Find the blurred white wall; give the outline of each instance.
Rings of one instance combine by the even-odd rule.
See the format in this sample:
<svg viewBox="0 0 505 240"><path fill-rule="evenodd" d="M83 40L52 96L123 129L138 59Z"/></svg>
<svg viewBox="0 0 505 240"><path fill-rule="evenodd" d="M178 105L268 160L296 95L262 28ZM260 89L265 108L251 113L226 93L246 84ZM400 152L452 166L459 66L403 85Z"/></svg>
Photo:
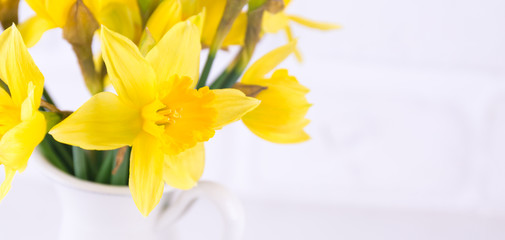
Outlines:
<svg viewBox="0 0 505 240"><path fill-rule="evenodd" d="M314 105L308 115L312 122L307 129L313 139L306 143L295 145L278 145L266 142L254 136L240 122L223 129L207 146L207 167L203 178L219 181L241 194L260 199L271 199L327 205L348 204L362 206L384 206L405 208L440 209L481 213L505 213L505 84L503 80L505 73L505 13L505 0L360 0L344 1L314 0L310 1L294 0L287 12L309 18L342 24L344 28L338 31L320 32L292 24L306 62L299 64L292 58L282 64L304 84L312 90L308 97ZM30 50L46 78L46 85L62 108L75 109L89 97L84 89L77 64L69 45L63 41L59 29L46 34L38 45ZM283 34L267 36L259 47L255 58L286 42ZM220 53L218 65L223 67L232 53ZM25 5L22 15L24 19L30 14Z"/></svg>
<svg viewBox="0 0 505 240"><path fill-rule="evenodd" d="M448 210L492 214L505 213L505 85L503 81L505 72L505 13L505 2L500 0L429 0L423 1L387 0L319 1L294 1L288 11L308 18L340 23L345 27L340 31L320 32L293 25L306 61L301 65L292 59L283 64L312 90L308 98L314 105L308 116L313 121L307 129L313 139L307 143L289 146L280 146L260 140L250 134L240 122L220 134L209 146L208 168L205 177L220 180L240 192L262 198L270 198L324 204L343 204ZM281 34L267 37L258 51L264 53L285 41Z"/></svg>

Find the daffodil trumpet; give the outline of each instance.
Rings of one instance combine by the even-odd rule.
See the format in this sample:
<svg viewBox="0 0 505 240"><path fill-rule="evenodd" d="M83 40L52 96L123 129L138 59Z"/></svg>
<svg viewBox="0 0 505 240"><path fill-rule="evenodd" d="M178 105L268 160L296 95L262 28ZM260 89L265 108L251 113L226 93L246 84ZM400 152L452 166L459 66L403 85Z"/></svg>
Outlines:
<svg viewBox="0 0 505 240"><path fill-rule="evenodd" d="M294 76L290 76L287 69L281 69L275 70L277 66L296 50L296 41L293 41L270 52L251 65L244 74L239 84L234 86L247 94L261 100L261 104L255 109L245 115L242 119L243 123L255 134L261 138L270 142L286 144L305 142L310 138L304 129L310 122L305 116L312 105L308 102L305 95L310 91L307 88L300 84ZM274 71L271 77L267 74ZM277 117L272 118L273 114Z"/></svg>

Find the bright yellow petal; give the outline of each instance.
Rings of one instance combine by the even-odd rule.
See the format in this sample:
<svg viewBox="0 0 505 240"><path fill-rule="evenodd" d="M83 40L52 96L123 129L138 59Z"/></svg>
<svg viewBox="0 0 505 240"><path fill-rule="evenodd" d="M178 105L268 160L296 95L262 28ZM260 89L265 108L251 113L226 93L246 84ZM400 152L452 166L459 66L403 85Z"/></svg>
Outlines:
<svg viewBox="0 0 505 240"><path fill-rule="evenodd" d="M171 186L177 188L187 190L185 189L190 189L196 185L201 176L202 176L205 164L205 152L203 143L199 143L194 147L189 149L177 155L165 155L164 159L163 178L166 183Z"/></svg>
<svg viewBox="0 0 505 240"><path fill-rule="evenodd" d="M204 2L208 2L210 3L215 2L217 1L212 1L192 0L179 0L181 4L182 8L182 19L187 19L192 16L202 11ZM218 0L221 1L223 0Z"/></svg>
<svg viewBox="0 0 505 240"><path fill-rule="evenodd" d="M4 134L12 128L21 122L21 115L19 107L14 104L8 93L1 89L0 90L0 140Z"/></svg>
<svg viewBox="0 0 505 240"><path fill-rule="evenodd" d="M0 78L6 82L11 92L12 98L19 107L27 96L28 90L28 83L31 82L37 87L34 96L38 103L39 102L42 94L44 78L35 64L27 49L17 28L13 25L0 34L0 57L3 61L0 61Z"/></svg>
<svg viewBox="0 0 505 240"><path fill-rule="evenodd" d="M212 103L218 113L214 127L218 129L230 123L238 120L247 113L257 107L260 103L260 101L254 98L246 97L245 94L238 90L234 89L219 89L217 90L212 90L215 94L215 98Z"/></svg>
<svg viewBox="0 0 505 240"><path fill-rule="evenodd" d="M76 0L46 0L46 7L47 11L56 24L61 27L64 27L67 21L68 16L70 8L75 4Z"/></svg>
<svg viewBox="0 0 505 240"><path fill-rule="evenodd" d="M229 32L225 38L223 42L222 46L225 47L232 45L243 45L245 37L247 25L247 14L244 12L240 14L239 15L233 24Z"/></svg>
<svg viewBox="0 0 505 240"><path fill-rule="evenodd" d="M119 97L112 93L108 92L103 92L95 95L82 106L78 110L54 127L50 132L56 140L66 144L75 145L85 149L106 150L114 149L122 147L126 145L131 145L141 130L142 122L139 109L135 109L121 101Z"/></svg>
<svg viewBox="0 0 505 240"><path fill-rule="evenodd" d="M104 25L113 31L121 34L125 36L133 41L137 42L140 34L141 26L141 22L140 13L138 8L131 8L127 5L120 2L112 2L105 5L98 11L93 12L96 19L99 23Z"/></svg>
<svg viewBox="0 0 505 240"><path fill-rule="evenodd" d="M253 133L266 140L277 143L296 143L306 141L311 137L304 131L304 128L310 121L304 117L311 105L307 101L305 96L309 90L303 86L293 77L288 75L287 70L277 70L270 79L258 79L253 83L260 85L269 87L261 92L256 97L262 101L257 108L245 115L242 119L244 123Z"/></svg>
<svg viewBox="0 0 505 240"><path fill-rule="evenodd" d="M45 18L49 21L54 22L52 23L61 28L65 26L68 15L69 10L72 5L77 1L74 0L25 0L28 4L35 12L39 16Z"/></svg>
<svg viewBox="0 0 505 240"><path fill-rule="evenodd" d="M166 0L161 2L149 19L147 25L146 25L148 29L157 42L162 38L164 34L170 30L174 25L182 20L182 9L181 4L179 0Z"/></svg>
<svg viewBox="0 0 505 240"><path fill-rule="evenodd" d="M2 88L0 88L0 106L5 104L10 105L14 104L13 103L11 98L9 94Z"/></svg>
<svg viewBox="0 0 505 240"><path fill-rule="evenodd" d="M0 201L5 197L9 190L10 190L13 179L16 172L16 171L6 166L4 166L5 168L5 178L1 185L0 186Z"/></svg>
<svg viewBox="0 0 505 240"><path fill-rule="evenodd" d="M282 11L278 13L274 14L265 11L263 16L262 25L262 29L267 33L276 33L284 29L289 25L289 19L287 15Z"/></svg>
<svg viewBox="0 0 505 240"><path fill-rule="evenodd" d="M40 104L40 99L35 98L36 87L34 86L32 82L31 81L28 85L28 93L27 97L24 101L21 106L21 120L24 121L32 117L35 112L37 112Z"/></svg>
<svg viewBox="0 0 505 240"><path fill-rule="evenodd" d="M249 68L245 73L241 81L242 83L247 84L253 84L252 81L263 78L266 74L273 70L276 67L293 52L296 46L296 41L287 44L278 48L273 50L262 57L249 67Z"/></svg>
<svg viewBox="0 0 505 240"><path fill-rule="evenodd" d="M46 133L46 122L44 116L38 110L32 117L20 123L5 133L0 141L0 163L14 170L22 171L26 166L28 159L36 146L41 142Z"/></svg>
<svg viewBox="0 0 505 240"><path fill-rule="evenodd" d="M149 214L159 202L162 196L164 186L163 179L163 155L156 138L146 133L142 133L135 140L132 147L132 151L130 161L130 169L129 186L135 203L143 216L148 216Z"/></svg>
<svg viewBox="0 0 505 240"><path fill-rule="evenodd" d="M296 40L293 35L291 28L292 27L287 26L285 29L285 32L287 36L289 42L295 41ZM294 53L296 58L297 58L298 62L302 62L303 60L302 54L301 53L298 48L299 47L295 47Z"/></svg>
<svg viewBox="0 0 505 240"><path fill-rule="evenodd" d="M197 26L200 31L200 35L202 34L203 28L205 22L206 12L204 8L199 14L191 16L191 17L186 20L192 23L196 26Z"/></svg>
<svg viewBox="0 0 505 240"><path fill-rule="evenodd" d="M162 81L168 81L173 75L177 75L181 77L185 76L190 77L194 84L195 85L198 80L199 70L199 65L201 46L199 39L200 39L200 35L198 27L189 21L181 22L172 27L164 36L154 48L147 54L146 58L151 64L157 75L160 86Z"/></svg>
<svg viewBox="0 0 505 240"><path fill-rule="evenodd" d="M311 28L322 30L327 30L340 29L341 27L340 25L329 23L319 22L311 20L298 16L293 15L289 15L288 18L293 21L297 23L305 26Z"/></svg>
<svg viewBox="0 0 505 240"><path fill-rule="evenodd" d="M204 45L210 46L216 33L218 27L224 12L225 7L227 0L214 0L212 1L201 1L202 8L205 8L206 12L205 24L202 32L201 41ZM193 15L199 12L201 11L191 14Z"/></svg>
<svg viewBox="0 0 505 240"><path fill-rule="evenodd" d="M142 56L137 47L127 38L110 30L106 27L102 26L101 36L103 56L108 72L109 77L114 87L120 98L138 106L143 106L153 101L155 97L155 87L156 77L155 73L149 64Z"/></svg>
<svg viewBox="0 0 505 240"><path fill-rule="evenodd" d="M58 27L51 21L49 21L45 18L36 15L24 22L19 25L19 29L26 45L29 48L35 45L39 41L45 31Z"/></svg>

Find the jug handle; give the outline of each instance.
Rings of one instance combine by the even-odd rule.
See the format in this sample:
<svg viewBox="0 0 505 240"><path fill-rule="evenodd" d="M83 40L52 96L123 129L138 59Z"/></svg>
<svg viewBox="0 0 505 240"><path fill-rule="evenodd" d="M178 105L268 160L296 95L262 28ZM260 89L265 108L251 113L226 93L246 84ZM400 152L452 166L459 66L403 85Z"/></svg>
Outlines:
<svg viewBox="0 0 505 240"><path fill-rule="evenodd" d="M224 240L237 240L242 239L245 225L245 217L243 205L239 199L229 190L223 186L217 183L208 181L200 181L197 186L190 190L184 191L179 194L160 215L158 220L157 227L167 227L173 224L188 211L194 202L198 199L207 199L216 206L223 216L224 224Z"/></svg>

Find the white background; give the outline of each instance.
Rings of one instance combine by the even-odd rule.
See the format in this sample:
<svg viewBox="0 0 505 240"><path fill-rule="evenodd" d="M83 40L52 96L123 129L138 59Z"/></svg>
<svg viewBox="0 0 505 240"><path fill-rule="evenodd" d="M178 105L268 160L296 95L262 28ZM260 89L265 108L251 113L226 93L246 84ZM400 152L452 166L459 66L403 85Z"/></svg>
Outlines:
<svg viewBox="0 0 505 240"><path fill-rule="evenodd" d="M309 101L314 104L308 115L312 122L307 128L313 140L299 145L277 145L258 139L239 122L224 129L207 145L207 167L203 179L217 181L229 187L243 199L248 216L247 239L505 239L505 75L505 0L369 0L293 1L287 11L304 17L342 24L344 28L338 31L320 32L292 24L306 62L299 64L292 58L282 64L303 83L310 88ZM35 169L29 168L26 173L17 175L12 191L0 205L0 230L5 239L29 239L33 236L53 240L58 224L58 204L50 185ZM37 64L46 78L46 86L63 109L75 109L87 99L77 64L69 46L63 41L59 29L45 34L37 46L30 50ZM219 222L213 221L218 215L209 203L200 202L178 226L186 239L208 239L219 234ZM256 53L255 58L286 42L283 34L267 36ZM224 66L232 54L220 52L218 66ZM22 7L23 16L29 16L27 8Z"/></svg>

